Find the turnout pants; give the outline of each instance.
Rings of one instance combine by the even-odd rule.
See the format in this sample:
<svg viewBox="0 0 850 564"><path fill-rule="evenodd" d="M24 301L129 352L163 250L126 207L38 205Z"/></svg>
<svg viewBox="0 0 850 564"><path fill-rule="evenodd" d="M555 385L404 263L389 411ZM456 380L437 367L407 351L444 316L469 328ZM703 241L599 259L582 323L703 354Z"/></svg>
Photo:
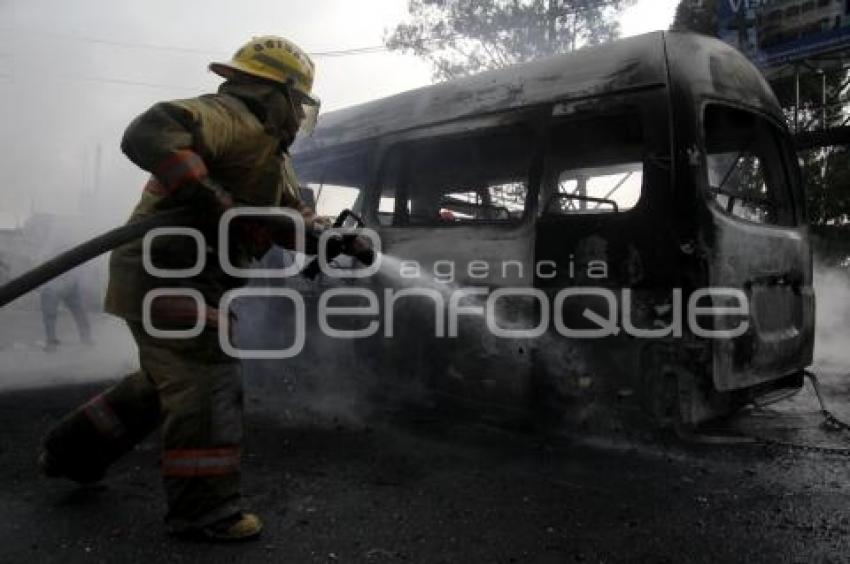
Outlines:
<svg viewBox="0 0 850 564"><path fill-rule="evenodd" d="M163 441L161 468L168 504L167 524L175 532L201 527L240 512L240 450L242 438L242 386L240 366L237 361L221 352L216 331L205 331L198 337L186 340L160 339L149 336L139 323L128 322L139 349L141 369L70 413L46 435L44 448L62 474L82 482L98 480L110 465L161 424Z"/></svg>

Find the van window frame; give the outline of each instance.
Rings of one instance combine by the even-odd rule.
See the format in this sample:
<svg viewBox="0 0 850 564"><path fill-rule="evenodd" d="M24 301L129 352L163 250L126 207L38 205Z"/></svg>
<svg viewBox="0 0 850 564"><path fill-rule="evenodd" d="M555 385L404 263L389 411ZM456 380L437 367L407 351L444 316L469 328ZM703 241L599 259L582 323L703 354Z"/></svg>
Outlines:
<svg viewBox="0 0 850 564"><path fill-rule="evenodd" d="M668 85L653 85L643 88L617 91L576 99L563 100L554 104L550 109L547 134L550 138L557 123L569 120L574 116L591 115L602 117L627 114L636 117L643 131L641 163L643 174L640 197L633 207L614 213L591 214L539 215L536 221L548 223L566 223L578 221L618 221L641 216L652 207L654 213L664 214L664 222L672 211L671 207L676 196L674 188L675 158L673 119L670 113L670 91ZM547 182L557 182L557 176L553 170L554 165L551 148L547 148L545 168L538 198L541 209L547 203L542 201ZM659 130L660 119L664 123Z"/></svg>
<svg viewBox="0 0 850 564"><path fill-rule="evenodd" d="M726 219L746 225L769 229L786 231L792 229L797 229L805 225L805 199L801 192L799 171L791 163L791 159L797 156L785 134L787 125L761 108L721 97L705 96L698 106L698 124L697 131L701 154L700 163L700 170L697 176L697 184L701 196L712 211L721 215ZM791 225L779 223L757 222L731 214L720 206L711 192L708 176L708 148L706 118L707 109L711 106L717 106L729 110L745 111L762 120L774 129L774 138L777 144L777 153L781 163L782 173L785 179L788 201L791 208L789 216L794 219Z"/></svg>
<svg viewBox="0 0 850 564"><path fill-rule="evenodd" d="M649 145L649 140L644 132L642 143L642 153L639 160L621 164L641 164L641 183L639 197L631 207L622 210L606 211L599 213L546 214L544 208L549 202L540 201L538 221L553 222L565 222L574 221L579 218L597 218L603 221L608 218L629 216L640 213L641 209L646 205L647 196L646 173L646 164ZM629 97L618 96L614 98L602 97L585 101L598 104L593 110L591 117L605 118L627 115L636 119L641 128L647 127L641 105L646 100ZM557 103L554 107L548 126L548 145L546 155L545 170L539 193L543 193L544 183L550 183L557 184L565 170L555 165L555 159L552 153L553 136L556 128L561 125L573 121L578 121L577 116L566 114L556 114Z"/></svg>
<svg viewBox="0 0 850 564"><path fill-rule="evenodd" d="M359 194L354 202L352 211L359 214L363 206L364 198L370 188L374 174L375 163L378 147L374 139L369 139L358 143L348 143L343 145L327 148L320 148L294 155L293 162L299 184L306 186L310 184L324 185L325 184L342 186L358 190ZM360 159L363 164L362 176L356 178L348 177L338 177L333 175L329 178L327 171L337 166L340 161L344 162L352 159Z"/></svg>
<svg viewBox="0 0 850 564"><path fill-rule="evenodd" d="M535 221L543 166L546 153L546 130L552 104L514 108L504 111L477 114L445 122L425 125L385 135L378 139L370 181L365 190L362 213L367 224L379 229L398 229L403 230L472 228L513 230L526 228ZM531 151L527 182L527 194L522 217L515 221L487 221L461 222L455 225L384 225L380 223L378 212L389 159L396 148L430 138L452 139L466 135L480 135L484 132L510 128L518 126L527 127L532 135L535 145Z"/></svg>

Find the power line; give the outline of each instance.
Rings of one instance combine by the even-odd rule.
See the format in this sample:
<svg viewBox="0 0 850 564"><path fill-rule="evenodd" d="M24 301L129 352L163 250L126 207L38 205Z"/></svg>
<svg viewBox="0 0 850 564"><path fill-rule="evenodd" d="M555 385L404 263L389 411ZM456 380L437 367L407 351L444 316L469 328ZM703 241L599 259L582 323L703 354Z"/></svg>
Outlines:
<svg viewBox="0 0 850 564"><path fill-rule="evenodd" d="M34 33L40 35L79 42L128 48L153 50L173 52L179 52L209 56L226 56L231 53L220 51L216 51L176 46L110 40L85 36L65 34L45 31L26 31L22 33ZM308 52L311 57L336 57L376 53L389 50L382 45L367 46L335 50Z"/></svg>
<svg viewBox="0 0 850 564"><path fill-rule="evenodd" d="M219 56L228 54L222 51L215 51L184 47L131 42L110 40L85 36L66 34L44 31L30 32L32 31L25 31L22 33L34 33L45 36L86 43L132 48L155 50Z"/></svg>
<svg viewBox="0 0 850 564"><path fill-rule="evenodd" d="M101 77L75 76L65 78L72 80L90 82L105 83L135 86L140 86L160 89L173 90L197 91L199 87L193 87L160 83L154 83L121 79L117 78Z"/></svg>
<svg viewBox="0 0 850 564"><path fill-rule="evenodd" d="M386 46L381 45L379 46L374 46L332 51L319 52L307 53L312 57L338 57L352 55L369 54L373 53L386 52L389 50Z"/></svg>

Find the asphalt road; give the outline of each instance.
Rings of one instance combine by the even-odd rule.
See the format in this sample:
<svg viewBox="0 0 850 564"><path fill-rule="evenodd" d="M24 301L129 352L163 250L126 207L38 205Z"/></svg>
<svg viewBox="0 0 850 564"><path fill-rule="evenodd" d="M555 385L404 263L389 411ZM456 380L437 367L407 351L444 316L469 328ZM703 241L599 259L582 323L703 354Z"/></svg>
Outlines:
<svg viewBox="0 0 850 564"><path fill-rule="evenodd" d="M45 356L34 341L0 340L4 383L15 382L22 366L33 378L0 391L0 562L388 562L840 562L850 560L850 484L846 456L756 445L720 446L685 444L667 435L619 438L552 436L508 430L434 412L375 408L367 414L330 405L305 407L268 393L268 385L248 382L247 429L244 488L247 505L261 514L267 525L261 541L237 546L210 546L171 539L162 532L164 505L158 478L158 440L154 435L114 467L101 485L86 488L41 478L34 469L40 434L69 409L104 387L103 376L131 365L127 350L110 341L116 328L99 325L99 346L94 352L71 344L57 356ZM850 448L850 435L822 430L813 397L808 390L795 399L750 417L743 423L748 433L804 443ZM841 412L850 392L837 365L824 367L828 399ZM284 379L281 390L293 383Z"/></svg>

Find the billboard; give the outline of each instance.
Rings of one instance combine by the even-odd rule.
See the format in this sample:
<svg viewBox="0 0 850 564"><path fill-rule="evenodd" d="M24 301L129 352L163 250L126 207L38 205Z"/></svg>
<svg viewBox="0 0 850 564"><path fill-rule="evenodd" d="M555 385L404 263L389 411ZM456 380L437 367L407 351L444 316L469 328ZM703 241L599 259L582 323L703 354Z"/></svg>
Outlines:
<svg viewBox="0 0 850 564"><path fill-rule="evenodd" d="M783 65L796 61L850 48L850 0L716 0L718 36L747 54L755 63L765 68Z"/></svg>

